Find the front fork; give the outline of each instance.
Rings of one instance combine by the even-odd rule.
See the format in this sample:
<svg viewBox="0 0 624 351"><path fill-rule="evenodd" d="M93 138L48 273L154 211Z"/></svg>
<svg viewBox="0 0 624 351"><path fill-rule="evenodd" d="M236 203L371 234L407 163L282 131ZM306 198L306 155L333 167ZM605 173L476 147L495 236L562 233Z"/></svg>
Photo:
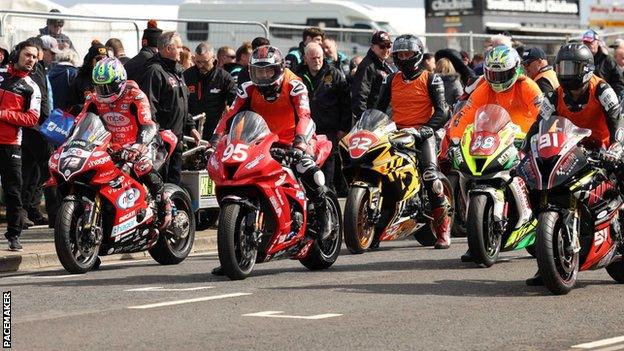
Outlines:
<svg viewBox="0 0 624 351"><path fill-rule="evenodd" d="M579 237L580 233L580 216L577 199L572 194L570 197L570 202L568 208L560 208L554 207L548 204L548 198L546 194L543 194L541 201L541 208L558 212L562 221L562 228L565 240L566 250L569 250L568 254L576 253L580 252L581 248Z"/></svg>
<svg viewBox="0 0 624 351"><path fill-rule="evenodd" d="M84 210L83 216L84 220L84 224L82 229L82 233L91 245L99 245L103 238L103 231L100 225L101 211L101 197L99 193L96 193L95 199L93 201L87 197L83 196L81 200Z"/></svg>

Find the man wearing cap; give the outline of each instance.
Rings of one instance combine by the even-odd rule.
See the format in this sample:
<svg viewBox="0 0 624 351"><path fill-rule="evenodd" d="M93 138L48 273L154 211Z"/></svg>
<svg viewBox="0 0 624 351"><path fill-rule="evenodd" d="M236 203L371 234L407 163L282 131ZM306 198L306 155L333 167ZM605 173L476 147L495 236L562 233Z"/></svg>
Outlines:
<svg viewBox="0 0 624 351"><path fill-rule="evenodd" d="M612 56L602 50L601 43L598 33L593 30L587 30L582 37L582 42L587 46L588 46L594 56L594 74L603 79L613 88L620 101L624 100L624 81L620 73L617 68L617 64Z"/></svg>
<svg viewBox="0 0 624 351"><path fill-rule="evenodd" d="M541 48L533 47L523 52L522 57L522 65L527 75L536 82L542 92L545 94L554 90L559 86L559 83L555 72L552 66L549 65L544 52Z"/></svg>
<svg viewBox="0 0 624 351"><path fill-rule="evenodd" d="M393 70L386 61L389 58L392 44L390 36L386 31L376 31L371 38L371 46L363 60L358 66L351 86L352 99L351 104L351 109L355 119L358 120L364 111L373 107L378 97L380 88L385 77L393 72Z"/></svg>
<svg viewBox="0 0 624 351"><path fill-rule="evenodd" d="M64 20L57 18L49 18L46 22L46 27L40 28L40 35L48 35L56 39L59 47L64 48L74 48L73 44L69 37L61 32L64 25ZM49 13L60 13L59 9L52 9Z"/></svg>
<svg viewBox="0 0 624 351"><path fill-rule="evenodd" d="M143 33L142 42L142 48L137 55L124 64L124 68L126 69L128 80L140 81L145 70L148 60L152 59L158 51L158 39L162 33L161 29L157 28L157 24L156 20L149 20L146 28Z"/></svg>
<svg viewBox="0 0 624 351"><path fill-rule="evenodd" d="M51 69L56 60L56 54L62 53L59 49L58 42L54 37L48 35L44 35L39 37L42 42L43 56L43 62L47 70Z"/></svg>

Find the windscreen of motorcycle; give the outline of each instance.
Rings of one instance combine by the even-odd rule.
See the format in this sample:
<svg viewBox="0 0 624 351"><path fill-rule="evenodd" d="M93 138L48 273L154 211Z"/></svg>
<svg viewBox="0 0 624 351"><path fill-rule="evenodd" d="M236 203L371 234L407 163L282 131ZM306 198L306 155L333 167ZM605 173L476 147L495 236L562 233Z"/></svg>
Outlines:
<svg viewBox="0 0 624 351"><path fill-rule="evenodd" d="M549 159L555 156L564 154L579 143L583 139L591 135L591 130L577 127L567 118L559 116L551 116L550 118L541 120L539 126L539 131L537 137L537 150L540 158L545 159Z"/></svg>
<svg viewBox="0 0 624 351"><path fill-rule="evenodd" d="M381 111L372 109L371 109L363 112L363 113L360 119L354 126L351 131L351 133L358 131L364 130L372 132L376 134L379 133L385 134L396 130L396 126L394 122L390 118L390 117Z"/></svg>
<svg viewBox="0 0 624 351"><path fill-rule="evenodd" d="M508 112L503 108L497 105L488 104L479 108L475 114L474 129L471 136L470 143L470 154L474 156L490 156L497 150L500 144L500 137L499 132L511 122L511 118Z"/></svg>
<svg viewBox="0 0 624 351"><path fill-rule="evenodd" d="M266 137L270 132L270 130L264 119L259 115L250 111L245 111L237 114L233 119L230 130L228 134L228 139L230 143L239 142L248 144L255 140Z"/></svg>
<svg viewBox="0 0 624 351"><path fill-rule="evenodd" d="M87 113L83 118L79 120L77 125L71 135L64 144L63 149L59 157L58 170L66 180L83 169L86 163L96 146L102 144L110 134L106 129L98 116L92 113Z"/></svg>

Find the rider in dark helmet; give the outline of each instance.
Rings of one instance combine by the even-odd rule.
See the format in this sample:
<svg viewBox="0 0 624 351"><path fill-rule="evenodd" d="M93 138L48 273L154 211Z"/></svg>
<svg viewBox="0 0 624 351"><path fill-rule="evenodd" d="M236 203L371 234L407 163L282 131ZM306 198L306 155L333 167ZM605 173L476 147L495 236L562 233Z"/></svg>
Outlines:
<svg viewBox="0 0 624 351"><path fill-rule="evenodd" d="M449 111L445 98L444 83L440 76L424 69L421 64L423 60L424 47L420 39L410 34L400 36L395 39L392 49L393 60L399 71L386 77L374 108L383 111L392 106L392 117L398 128L405 129L417 136L415 140L422 140L419 165L432 207L433 227L437 237L435 248L444 250L450 246L450 225L449 204L444 194L437 162L435 137L434 132L444 126L449 116Z"/></svg>
<svg viewBox="0 0 624 351"><path fill-rule="evenodd" d="M292 168L304 184L311 203L313 203L317 216L318 230L317 234L321 240L325 240L331 233L331 217L328 211L325 182L323 173L315 162L315 151L313 146L315 137L315 126L310 113L308 93L306 86L292 71L285 67L283 57L279 49L273 46L265 45L255 49L250 60L249 70L251 81L242 83L232 107L220 121L210 143L214 146L230 127L231 122L234 116L243 111L252 111L262 116L271 131L279 136L278 144L289 148L300 156L300 161ZM220 267L213 270L213 274L222 274Z"/></svg>
<svg viewBox="0 0 624 351"><path fill-rule="evenodd" d="M528 140L537 132L540 119L547 119L552 115L563 116L579 127L592 130L591 135L583 140L583 144L589 148L606 150L603 155L608 162L623 162L624 126L621 119L621 105L615 92L605 81L594 74L594 59L590 49L583 43L568 43L561 47L556 57L555 68L560 87L546 95L540 111L539 119L531 128L525 140L525 149L528 149ZM527 285L544 285L539 273L526 281Z"/></svg>

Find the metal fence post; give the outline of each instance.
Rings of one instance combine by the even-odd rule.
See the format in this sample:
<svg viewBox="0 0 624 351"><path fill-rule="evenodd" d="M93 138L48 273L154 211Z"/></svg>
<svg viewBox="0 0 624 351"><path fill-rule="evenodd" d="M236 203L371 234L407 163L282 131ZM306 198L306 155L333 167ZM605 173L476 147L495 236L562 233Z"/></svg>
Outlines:
<svg viewBox="0 0 624 351"><path fill-rule="evenodd" d="M473 41L474 39L473 35L473 31L469 31L469 46L470 58L474 57L474 43Z"/></svg>

